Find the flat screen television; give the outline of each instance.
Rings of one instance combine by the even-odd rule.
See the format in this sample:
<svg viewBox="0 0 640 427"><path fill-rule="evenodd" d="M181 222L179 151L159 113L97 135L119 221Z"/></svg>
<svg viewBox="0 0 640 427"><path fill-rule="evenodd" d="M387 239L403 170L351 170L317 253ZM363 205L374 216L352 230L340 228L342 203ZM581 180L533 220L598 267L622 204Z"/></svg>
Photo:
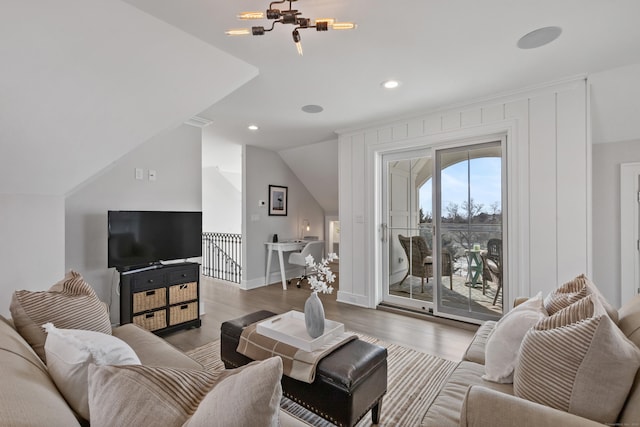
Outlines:
<svg viewBox="0 0 640 427"><path fill-rule="evenodd" d="M202 212L148 211L108 211L108 267L115 267L119 270L126 270L158 264L164 261L170 261L202 256L201 236L202 232Z"/></svg>

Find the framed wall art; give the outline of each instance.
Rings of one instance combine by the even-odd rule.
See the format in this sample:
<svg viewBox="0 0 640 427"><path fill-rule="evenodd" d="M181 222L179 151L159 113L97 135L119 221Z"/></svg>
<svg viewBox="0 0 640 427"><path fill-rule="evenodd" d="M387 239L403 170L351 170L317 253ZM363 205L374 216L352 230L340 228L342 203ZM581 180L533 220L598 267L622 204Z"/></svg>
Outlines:
<svg viewBox="0 0 640 427"><path fill-rule="evenodd" d="M288 198L288 187L282 186L273 185L269 185L269 210L268 214L271 216L287 216Z"/></svg>

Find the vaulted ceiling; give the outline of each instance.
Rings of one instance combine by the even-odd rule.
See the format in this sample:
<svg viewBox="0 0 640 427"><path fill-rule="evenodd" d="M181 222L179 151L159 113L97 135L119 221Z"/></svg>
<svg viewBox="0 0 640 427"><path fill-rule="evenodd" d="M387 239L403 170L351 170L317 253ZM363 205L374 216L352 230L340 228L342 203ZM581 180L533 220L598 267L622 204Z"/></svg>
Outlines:
<svg viewBox="0 0 640 427"><path fill-rule="evenodd" d="M0 193L64 194L150 138L176 126L196 114L213 121L210 134L220 140L279 150L336 139L336 130L412 114L581 74L590 74L640 62L640 2L636 0L482 0L406 0L398 3L375 0L298 0L293 3L307 18L330 17L357 22L357 30L320 32L301 30L304 57L297 54L291 36L292 26L279 26L262 37L225 37L224 30L244 25L234 18L239 11L268 9L268 2L253 0L110 0L1 0L0 27ZM560 26L563 31L559 39L539 49L521 50L515 44L522 35L544 26ZM384 90L379 84L390 77L401 81L394 91ZM324 112L312 114L301 111L302 105L322 105ZM250 122L259 125L259 131L246 130Z"/></svg>

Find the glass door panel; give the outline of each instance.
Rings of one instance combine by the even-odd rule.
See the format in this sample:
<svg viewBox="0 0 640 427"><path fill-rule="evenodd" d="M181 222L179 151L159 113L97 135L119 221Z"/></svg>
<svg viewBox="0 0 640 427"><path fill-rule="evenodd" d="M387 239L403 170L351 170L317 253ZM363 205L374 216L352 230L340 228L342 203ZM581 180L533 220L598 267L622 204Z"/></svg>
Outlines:
<svg viewBox="0 0 640 427"><path fill-rule="evenodd" d="M387 238L383 251L385 270L385 279L383 300L389 303L431 311L434 292L434 270L430 259L433 243L431 222L427 220L420 208L421 187L432 178L433 163L428 150L421 149L409 152L395 153L383 156L383 223L387 226L386 234Z"/></svg>
<svg viewBox="0 0 640 427"><path fill-rule="evenodd" d="M436 313L472 320L498 319L502 314L504 257L503 238L503 153L503 144L499 141L490 143L478 144L436 151L434 192L436 196L435 211L437 236L435 240L443 261L439 266L441 271L436 306Z"/></svg>

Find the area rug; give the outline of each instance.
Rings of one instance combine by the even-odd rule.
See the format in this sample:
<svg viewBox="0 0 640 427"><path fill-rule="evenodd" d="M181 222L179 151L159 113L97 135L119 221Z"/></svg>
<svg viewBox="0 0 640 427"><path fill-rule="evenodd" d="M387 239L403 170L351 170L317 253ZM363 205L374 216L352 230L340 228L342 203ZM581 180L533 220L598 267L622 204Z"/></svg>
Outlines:
<svg viewBox="0 0 640 427"><path fill-rule="evenodd" d="M388 427L395 426L420 426L423 417L432 402L445 381L454 369L457 363L397 345L385 343L375 338L359 334L360 339L386 347L388 351L388 388L383 400L381 421L379 425ZM211 372L218 372L224 369L224 365L220 358L220 340L202 346L186 353L204 366ZM315 426L322 427L329 427L334 425L284 397L280 405L283 409L295 416ZM356 426L363 427L372 425L370 411Z"/></svg>

